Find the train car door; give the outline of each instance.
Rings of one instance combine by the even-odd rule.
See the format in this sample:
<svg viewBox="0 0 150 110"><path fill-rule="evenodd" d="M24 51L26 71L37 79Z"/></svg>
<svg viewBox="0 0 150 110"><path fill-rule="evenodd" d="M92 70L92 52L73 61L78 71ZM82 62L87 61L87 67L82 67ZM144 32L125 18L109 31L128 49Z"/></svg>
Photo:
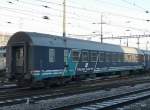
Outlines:
<svg viewBox="0 0 150 110"><path fill-rule="evenodd" d="M18 47L13 47L13 53L14 51L13 56L13 68L15 73L18 74L24 73L24 46L16 46Z"/></svg>

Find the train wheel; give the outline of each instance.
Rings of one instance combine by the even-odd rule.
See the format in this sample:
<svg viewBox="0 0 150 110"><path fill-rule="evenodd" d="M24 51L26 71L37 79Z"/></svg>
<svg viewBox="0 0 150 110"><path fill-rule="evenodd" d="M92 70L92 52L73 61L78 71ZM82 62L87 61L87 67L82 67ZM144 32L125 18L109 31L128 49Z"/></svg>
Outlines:
<svg viewBox="0 0 150 110"><path fill-rule="evenodd" d="M30 85L30 81L26 80L18 80L17 82L17 86L20 87L29 87Z"/></svg>
<svg viewBox="0 0 150 110"><path fill-rule="evenodd" d="M80 80L85 80L87 78L86 75L83 74L79 76Z"/></svg>
<svg viewBox="0 0 150 110"><path fill-rule="evenodd" d="M89 78L94 79L96 78L96 74L92 73L94 74L89 74Z"/></svg>
<svg viewBox="0 0 150 110"><path fill-rule="evenodd" d="M51 85L52 85L50 80L44 80L43 83L45 88L49 89Z"/></svg>

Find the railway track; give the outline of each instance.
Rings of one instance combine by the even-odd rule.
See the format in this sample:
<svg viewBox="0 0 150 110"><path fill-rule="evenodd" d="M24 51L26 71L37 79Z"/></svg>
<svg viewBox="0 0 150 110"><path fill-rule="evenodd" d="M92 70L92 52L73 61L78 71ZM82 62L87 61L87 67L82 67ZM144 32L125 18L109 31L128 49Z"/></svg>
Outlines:
<svg viewBox="0 0 150 110"><path fill-rule="evenodd" d="M81 104L73 105L66 107L59 108L59 109L63 109L65 110L65 108L69 109L70 108L72 110L110 110L115 109L122 106L137 102L137 101L146 99L150 98L150 88L148 88L146 89L138 90L130 92L124 94L120 94L115 96L108 97L101 99L90 101L86 102Z"/></svg>
<svg viewBox="0 0 150 110"><path fill-rule="evenodd" d="M146 78L131 78L131 79L126 78L119 80L119 78L116 82L116 80L109 80L109 79L105 81L104 80L98 81L100 80L94 81L92 80L88 81L88 84L86 81L78 83L79 84L71 84L66 86L54 88L52 89L40 89L36 90L24 89L19 89L11 91L11 88L9 91L1 93L0 96L0 106L12 105L14 104L25 103L36 102L40 100L47 99L53 99L58 97L74 95L75 94L84 93L92 91L100 90L105 89L110 90L108 89L113 88L125 85L132 85L132 86L139 83L143 83L150 82L150 78L144 77Z"/></svg>

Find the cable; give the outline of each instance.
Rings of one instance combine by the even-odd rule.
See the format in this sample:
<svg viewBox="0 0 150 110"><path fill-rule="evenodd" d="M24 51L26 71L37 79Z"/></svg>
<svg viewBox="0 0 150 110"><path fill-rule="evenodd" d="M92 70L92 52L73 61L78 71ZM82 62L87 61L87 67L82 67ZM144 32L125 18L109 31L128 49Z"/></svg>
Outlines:
<svg viewBox="0 0 150 110"><path fill-rule="evenodd" d="M34 14L35 12L31 9L29 9L33 11L25 10L20 9L22 10L18 9L14 9L15 11L14 10L15 14L17 12L19 14L33 16L33 12ZM68 6L67 4L67 7L70 7L74 9L78 9L83 10L89 12L93 12L100 13L100 12L92 10L86 9L87 8L75 7L70 5ZM69 20L70 19L78 20L83 22L80 18L76 17L68 16ZM62 16L60 15L52 14L46 13L48 14L55 17L62 18ZM139 19L131 17L129 18L136 20L140 20L145 21L145 19ZM52 2L48 2L52 4L58 4L56 5L62 6L62 4ZM12 12L13 8L4 7L6 8L4 9L9 9L9 12L11 10ZM92 22L92 20L87 19L88 22ZM37 16L36 14L35 16L39 17L39 15ZM40 0L35 0L38 1L42 1ZM58 10L59 12L59 9L55 9ZM121 15L120 15L120 16L125 17ZM126 17L128 17L128 16L124 16ZM61 9L60 12L61 14ZM28 14L31 13L32 13L32 14ZM84 22L86 21L85 19ZM53 9L52 7L51 9ZM42 12L41 14L43 14Z"/></svg>
<svg viewBox="0 0 150 110"><path fill-rule="evenodd" d="M105 24L108 25L114 26L117 27L125 28L129 29L127 28L140 31L149 32L150 32L150 31L137 28L124 26L122 25L110 24Z"/></svg>
<svg viewBox="0 0 150 110"><path fill-rule="evenodd" d="M145 11L145 13L149 13L150 12L146 9L138 5L134 2L134 4L133 4L130 2L126 0L120 0L126 3L136 7Z"/></svg>
<svg viewBox="0 0 150 110"><path fill-rule="evenodd" d="M24 10L11 8L5 7L0 6L0 7L10 11L14 11L13 12L25 15L33 16L32 14L34 13L36 13L32 10L33 11L29 10ZM71 17L69 16L68 18L79 20L83 21L87 21L90 22L88 21L93 22L87 19L81 19L77 17ZM49 13L46 14L57 17L62 17L62 15L60 16L61 15L56 15ZM37 15L33 15L36 17L39 17ZM31 14L28 13L33 13ZM42 12L41 14L43 14ZM57 11L58 11L58 10L57 9ZM19 11L19 12L18 13L18 11ZM21 11L21 12L20 13L20 11ZM25 12L26 12L26 13L25 14Z"/></svg>
<svg viewBox="0 0 150 110"><path fill-rule="evenodd" d="M103 13L107 13L113 15L124 17L136 20L146 21L144 20L146 19L134 17L122 15L121 14L117 14L109 12L103 12ZM74 6L68 5L65 6L69 7L82 10L89 12L93 12L101 14L100 13L102 12L100 12L96 10L92 10L84 8ZM48 2L47 3L57 4L58 3ZM58 4L61 5L63 4ZM40 0L40 1L41 1L42 0Z"/></svg>
<svg viewBox="0 0 150 110"><path fill-rule="evenodd" d="M134 19L134 20L142 20L142 21L147 21L145 19L141 19L141 18L135 18L135 17L125 16L126 15L114 14L115 13L105 12L106 13L117 16L126 17L126 18ZM56 11L58 11L62 13L62 10L51 8L49 8ZM71 13L72 15L76 15L77 17L81 17L81 15L78 15L74 13ZM47 2L45 1L46 3L58 4L58 3L54 3L54 2ZM89 21L89 20L85 20L85 19L79 19L84 21ZM43 0L36 0L36 1L43 1ZM74 18L74 17L70 17L70 18ZM27 3L27 2L24 2L24 3ZM62 4L59 4L59 5L62 5ZM31 12L30 10L29 12ZM43 14L42 12L41 14ZM32 12L35 13L35 12ZM49 14L49 13L46 13ZM77 18L79 20L78 18ZM28 3L29 4L29 3ZM30 4L31 5L31 4ZM33 4L32 5L33 5ZM77 7L76 7L77 8ZM21 10L22 11L22 10ZM70 14L70 13L69 14ZM86 16L85 16L86 17ZM89 17L88 17L89 18Z"/></svg>

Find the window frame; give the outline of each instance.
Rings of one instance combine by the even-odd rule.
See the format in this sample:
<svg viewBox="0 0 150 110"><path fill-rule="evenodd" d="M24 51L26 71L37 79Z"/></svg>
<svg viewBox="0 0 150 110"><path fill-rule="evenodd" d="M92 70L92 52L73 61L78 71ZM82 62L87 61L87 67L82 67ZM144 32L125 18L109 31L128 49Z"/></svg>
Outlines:
<svg viewBox="0 0 150 110"><path fill-rule="evenodd" d="M117 62L117 55L119 54L115 53L112 53L112 57L110 58L112 58L112 62Z"/></svg>
<svg viewBox="0 0 150 110"><path fill-rule="evenodd" d="M53 48L49 48L48 53L49 51L48 58L49 63L54 63L56 60L56 50ZM52 57L52 55L53 55L53 56Z"/></svg>
<svg viewBox="0 0 150 110"><path fill-rule="evenodd" d="M79 62L80 60L80 51L76 49L72 49L72 53L71 51L73 62ZM73 52L77 52L78 54L78 56L73 56ZM77 60L74 59L77 58Z"/></svg>
<svg viewBox="0 0 150 110"><path fill-rule="evenodd" d="M100 57L99 56L99 55L97 51L91 51L90 54L90 61L92 62L96 62L97 61L97 57ZM96 56L92 56L95 54L96 54ZM95 58L94 60L92 59ZM98 59L99 59L100 58L98 58Z"/></svg>
<svg viewBox="0 0 150 110"><path fill-rule="evenodd" d="M99 57L99 62L105 62L105 52L100 52L98 53Z"/></svg>
<svg viewBox="0 0 150 110"><path fill-rule="evenodd" d="M112 62L112 59L111 54L113 53L109 52L105 52L105 62Z"/></svg>
<svg viewBox="0 0 150 110"><path fill-rule="evenodd" d="M88 50L84 50L80 53L82 53L81 58L82 58L82 62L88 62L89 60L89 51ZM83 53L87 53L86 59L87 58L86 60L84 59L83 58ZM85 59L85 56L84 57Z"/></svg>
<svg viewBox="0 0 150 110"><path fill-rule="evenodd" d="M66 63L68 56L69 49L68 51L68 49L64 49L63 53L64 51L64 63Z"/></svg>

